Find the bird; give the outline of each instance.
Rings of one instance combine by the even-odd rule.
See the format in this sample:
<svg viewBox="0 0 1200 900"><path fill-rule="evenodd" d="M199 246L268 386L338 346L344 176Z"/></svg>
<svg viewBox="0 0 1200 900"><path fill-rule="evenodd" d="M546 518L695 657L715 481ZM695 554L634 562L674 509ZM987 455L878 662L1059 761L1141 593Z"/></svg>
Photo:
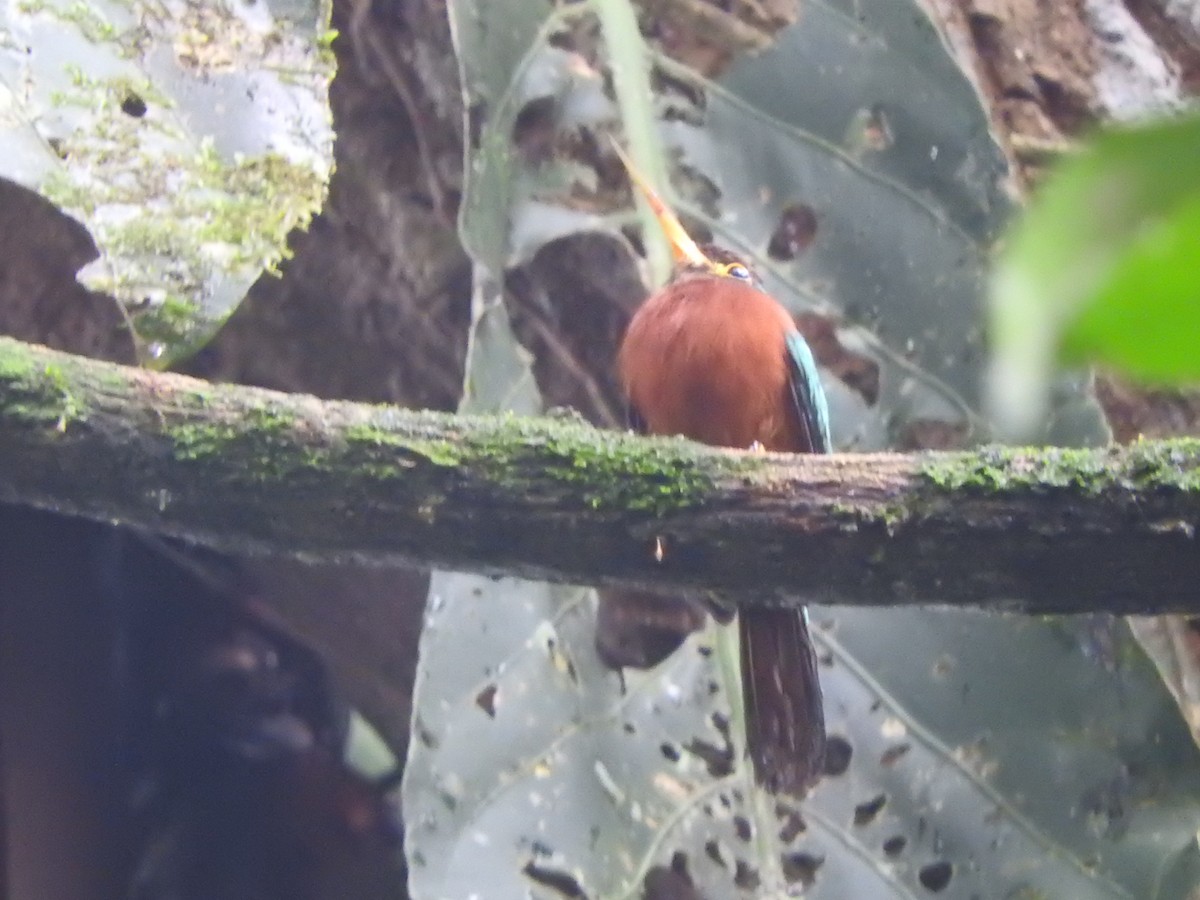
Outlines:
<svg viewBox="0 0 1200 900"><path fill-rule="evenodd" d="M671 245L675 265L668 283L638 307L625 332L617 354L618 377L627 401L630 426L642 433L683 437L713 446L793 453L830 453L831 445L829 413L815 358L787 310L764 290L750 265L736 254L714 245L696 243L615 141L614 145L635 188L646 200ZM805 609L753 606L737 611L746 747L757 783L773 794L804 796L820 777L825 753L825 723L816 659Z"/></svg>

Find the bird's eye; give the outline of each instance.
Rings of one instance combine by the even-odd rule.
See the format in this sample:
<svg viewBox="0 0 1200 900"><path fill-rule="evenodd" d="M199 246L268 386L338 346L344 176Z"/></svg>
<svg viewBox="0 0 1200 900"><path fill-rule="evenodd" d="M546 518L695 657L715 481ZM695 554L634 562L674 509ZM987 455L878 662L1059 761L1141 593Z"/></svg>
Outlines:
<svg viewBox="0 0 1200 900"><path fill-rule="evenodd" d="M727 276L746 281L751 280L751 274L748 268L741 264L735 263L727 266L725 271Z"/></svg>

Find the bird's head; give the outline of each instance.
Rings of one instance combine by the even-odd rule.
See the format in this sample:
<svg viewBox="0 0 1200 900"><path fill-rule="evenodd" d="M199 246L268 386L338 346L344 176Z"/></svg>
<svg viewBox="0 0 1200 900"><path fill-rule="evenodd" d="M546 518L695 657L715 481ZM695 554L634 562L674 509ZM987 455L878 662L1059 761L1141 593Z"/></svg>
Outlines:
<svg viewBox="0 0 1200 900"><path fill-rule="evenodd" d="M751 266L735 253L717 245L708 243L698 245L704 259L703 265L697 266L686 260L680 260L676 254L676 264L673 276L676 280L691 276L700 276L729 278L755 286L760 287L759 279Z"/></svg>
<svg viewBox="0 0 1200 900"><path fill-rule="evenodd" d="M729 278L758 287L758 280L749 265L734 253L712 244L699 245L692 239L673 212L635 167L631 160L615 140L613 144L635 187L648 203L671 246L675 265L672 275L672 283L697 278Z"/></svg>

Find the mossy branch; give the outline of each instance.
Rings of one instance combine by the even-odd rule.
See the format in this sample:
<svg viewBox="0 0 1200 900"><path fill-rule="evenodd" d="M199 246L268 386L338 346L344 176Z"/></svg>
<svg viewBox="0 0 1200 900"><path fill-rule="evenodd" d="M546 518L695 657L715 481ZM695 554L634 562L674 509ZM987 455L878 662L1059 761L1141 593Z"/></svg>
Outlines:
<svg viewBox="0 0 1200 900"><path fill-rule="evenodd" d="M960 453L793 456L724 452L678 440L638 438L563 419L472 418L316 399L125 368L0 339L0 499L176 535L233 553L276 553L330 561L405 562L574 582L730 590L747 603L795 602L793 598L862 604L938 603L1056 611L1199 611L1200 559L1194 531L1200 516L1200 441L1148 442L1110 450L992 449Z"/></svg>

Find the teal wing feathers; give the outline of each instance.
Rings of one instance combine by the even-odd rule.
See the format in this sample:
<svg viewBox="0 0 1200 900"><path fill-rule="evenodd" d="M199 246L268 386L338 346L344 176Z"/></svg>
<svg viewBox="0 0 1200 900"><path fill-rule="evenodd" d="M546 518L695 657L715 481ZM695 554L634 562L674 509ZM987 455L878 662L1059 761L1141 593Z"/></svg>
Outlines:
<svg viewBox="0 0 1200 900"><path fill-rule="evenodd" d="M832 448L828 406L815 359L807 342L797 330L790 330L786 336L786 354L792 396L810 447L797 448L799 452L830 453Z"/></svg>

